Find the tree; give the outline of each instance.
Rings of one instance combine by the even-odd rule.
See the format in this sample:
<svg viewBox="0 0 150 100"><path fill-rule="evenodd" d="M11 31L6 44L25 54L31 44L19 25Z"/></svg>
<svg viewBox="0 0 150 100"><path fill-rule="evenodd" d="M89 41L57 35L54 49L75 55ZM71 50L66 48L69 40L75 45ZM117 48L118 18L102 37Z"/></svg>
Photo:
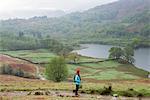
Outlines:
<svg viewBox="0 0 150 100"><path fill-rule="evenodd" d="M78 59L79 61L79 56L75 51L74 53L70 53L68 56L69 60L74 61L72 62L77 63Z"/></svg>
<svg viewBox="0 0 150 100"><path fill-rule="evenodd" d="M132 43L131 44L130 43L131 47L135 48L139 46L142 41L143 40L139 37L136 37L132 39Z"/></svg>
<svg viewBox="0 0 150 100"><path fill-rule="evenodd" d="M53 58L50 63L46 68L46 75L49 80L52 80L56 82L64 81L67 77L68 75L68 71L65 60L63 59L65 58L59 57L55 57L57 58Z"/></svg>
<svg viewBox="0 0 150 100"><path fill-rule="evenodd" d="M63 49L59 51L58 55L62 56L62 57L66 58L66 57L70 52L71 50L67 48L61 48Z"/></svg>
<svg viewBox="0 0 150 100"><path fill-rule="evenodd" d="M148 24L146 25L145 25L143 29L141 31L141 35L145 37L150 38L150 33L149 35L150 31L150 25Z"/></svg>
<svg viewBox="0 0 150 100"><path fill-rule="evenodd" d="M23 37L24 35L24 33L23 32L19 32L19 38Z"/></svg>
<svg viewBox="0 0 150 100"><path fill-rule="evenodd" d="M123 50L121 48L117 47L113 47L108 51L110 52L109 57L110 58L116 59L120 59L123 55Z"/></svg>
<svg viewBox="0 0 150 100"><path fill-rule="evenodd" d="M132 64L133 62L134 64L134 57L133 59L134 54L134 50L132 46L130 45L132 44L128 45L125 47L123 48L125 49L122 49L118 47L113 47L109 50L110 54L109 53L109 58L117 59L121 59L120 58L125 61Z"/></svg>
<svg viewBox="0 0 150 100"><path fill-rule="evenodd" d="M124 51L124 54L123 59L128 62L132 64L133 62L134 64L134 60L135 61L133 57L134 55L134 51L133 47L129 46L126 46L123 51Z"/></svg>

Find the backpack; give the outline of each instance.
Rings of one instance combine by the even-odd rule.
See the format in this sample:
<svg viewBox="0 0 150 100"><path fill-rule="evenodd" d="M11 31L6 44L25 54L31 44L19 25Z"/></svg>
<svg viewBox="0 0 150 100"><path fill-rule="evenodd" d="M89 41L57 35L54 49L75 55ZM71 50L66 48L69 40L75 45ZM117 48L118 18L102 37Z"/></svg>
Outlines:
<svg viewBox="0 0 150 100"><path fill-rule="evenodd" d="M73 78L74 83L75 81L75 79L76 73Z"/></svg>
<svg viewBox="0 0 150 100"><path fill-rule="evenodd" d="M75 74L73 78L74 82L77 82L75 80L76 74ZM81 79L80 75L78 75L80 79L81 81Z"/></svg>

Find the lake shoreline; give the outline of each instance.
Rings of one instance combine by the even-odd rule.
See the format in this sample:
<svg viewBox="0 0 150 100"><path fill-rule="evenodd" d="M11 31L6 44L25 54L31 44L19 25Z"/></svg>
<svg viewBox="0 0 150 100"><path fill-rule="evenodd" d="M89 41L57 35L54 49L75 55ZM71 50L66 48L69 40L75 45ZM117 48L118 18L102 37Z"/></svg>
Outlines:
<svg viewBox="0 0 150 100"><path fill-rule="evenodd" d="M85 56L79 55L79 56L87 58L91 58L96 60L97 59L102 59L98 61L93 62L95 61L91 62L81 62L84 63L96 63L100 62L113 61L117 61L115 59L111 59L107 58L106 59L102 58L97 58ZM146 72L150 72L150 71L145 70L138 67L133 64L129 64L131 65L135 68L139 70L145 71ZM82 63L78 63L76 64L80 64ZM127 63L127 65L128 65L128 64Z"/></svg>
<svg viewBox="0 0 150 100"><path fill-rule="evenodd" d="M79 50L74 50L74 52L76 52L80 55L88 57L97 58L97 59L100 58L107 59L109 54L108 51L111 47L115 47L112 45L106 45L94 44L90 43L92 44L81 44L79 45L83 48ZM144 52L140 50L146 50L144 49L148 50L147 49L149 50L149 48L137 48L139 49L135 49L135 53L134 57L136 61L137 60L138 61L133 64L136 66L136 67L147 71L150 72L150 70L148 66L148 61L146 63L146 60L150 59L148 55L150 53L148 53L149 51ZM140 57L147 59L142 61L145 61L140 64L138 63L141 62ZM140 56L143 54L148 57L148 58ZM144 65L143 64L146 64L143 66L147 66L148 67L140 67ZM103 51L103 50L100 49L107 49ZM99 49L98 51L95 49ZM102 53L99 53L100 52Z"/></svg>

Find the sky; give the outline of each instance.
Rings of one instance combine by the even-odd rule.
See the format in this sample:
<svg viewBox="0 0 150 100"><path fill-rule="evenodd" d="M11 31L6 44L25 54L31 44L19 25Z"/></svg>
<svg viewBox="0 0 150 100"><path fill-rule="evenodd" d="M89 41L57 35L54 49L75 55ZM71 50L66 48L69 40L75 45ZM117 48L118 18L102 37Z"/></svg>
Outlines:
<svg viewBox="0 0 150 100"><path fill-rule="evenodd" d="M83 11L93 7L112 2L116 1L118 0L0 0L0 19L5 19L19 17L19 18L23 18L35 16L41 16L43 14L43 16L47 14L47 13L42 13L44 12L56 10L61 10L66 12L67 13L79 11Z"/></svg>

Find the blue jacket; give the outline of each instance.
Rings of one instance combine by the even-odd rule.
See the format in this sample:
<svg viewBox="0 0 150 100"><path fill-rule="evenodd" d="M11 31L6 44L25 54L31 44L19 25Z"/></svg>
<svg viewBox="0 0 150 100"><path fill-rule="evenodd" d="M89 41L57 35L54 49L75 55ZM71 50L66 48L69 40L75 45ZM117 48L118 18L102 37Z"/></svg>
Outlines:
<svg viewBox="0 0 150 100"><path fill-rule="evenodd" d="M75 83L76 85L80 85L81 81L80 77L78 76L80 75L75 75Z"/></svg>

